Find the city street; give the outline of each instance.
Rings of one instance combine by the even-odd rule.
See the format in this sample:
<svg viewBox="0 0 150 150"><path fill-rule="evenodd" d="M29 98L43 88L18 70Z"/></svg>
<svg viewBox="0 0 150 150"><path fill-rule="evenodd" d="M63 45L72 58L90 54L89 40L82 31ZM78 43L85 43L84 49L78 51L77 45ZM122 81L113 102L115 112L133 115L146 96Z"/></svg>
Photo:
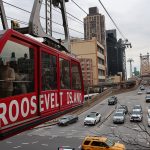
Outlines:
<svg viewBox="0 0 150 150"><path fill-rule="evenodd" d="M90 135L96 135L101 136L103 135L108 137L116 142L124 143L128 149L132 149L137 148L138 150L138 145L131 145L137 143L141 144L145 146L149 146L149 142L145 140L148 137L142 132L143 124L148 132L150 130L147 126L147 109L148 103L145 102L145 90L142 95L137 95L137 90L133 91L117 95L118 99L118 105L108 105L107 99L93 107L88 110L80 115L79 116L79 120L77 123L66 126L61 127L57 125L45 127L46 128L40 128L27 131L10 138L4 140L0 142L1 149L8 150L16 149L21 150L32 149L41 150L57 150L58 146L72 147L77 150L81 149L81 144L85 136ZM143 111L143 120L141 123L131 122L130 123L129 114L126 115L126 119L124 124L114 124L112 119L113 113L120 104L127 105L130 113L132 108L135 104L141 104ZM95 126L84 126L83 122L86 115L92 111L96 111L101 113L102 117L101 121Z"/></svg>
<svg viewBox="0 0 150 150"><path fill-rule="evenodd" d="M1 21L0 28L0 150L102 150L150 150L150 54L149 29L150 22L149 15L149 9L150 1L122 1L118 0L114 1L106 0L87 1L77 0L29 0L25 1L11 0L0 0L0 17Z"/></svg>

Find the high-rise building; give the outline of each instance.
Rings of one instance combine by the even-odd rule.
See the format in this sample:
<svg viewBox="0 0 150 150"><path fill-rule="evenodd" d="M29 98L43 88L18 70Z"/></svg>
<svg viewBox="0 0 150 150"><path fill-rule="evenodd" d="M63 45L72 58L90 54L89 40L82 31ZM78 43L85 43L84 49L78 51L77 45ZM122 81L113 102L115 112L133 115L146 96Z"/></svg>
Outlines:
<svg viewBox="0 0 150 150"><path fill-rule="evenodd" d="M90 8L89 9L89 13L84 19L84 38L87 39L92 39L92 37L96 37L98 42L104 46L105 49L106 45L106 39L105 24L105 19L104 15L102 15L99 13L99 9L96 7L92 7Z"/></svg>
<svg viewBox="0 0 150 150"><path fill-rule="evenodd" d="M93 37L91 40L87 40L77 39L71 40L71 52L75 54L79 59L81 63L81 66L83 74L83 78L85 83L92 86L93 85L98 85L100 81L101 82L104 82L106 78L106 64L104 52L104 47L98 42L96 38Z"/></svg>
<svg viewBox="0 0 150 150"><path fill-rule="evenodd" d="M117 42L117 36L115 28L114 30L107 30L106 33L106 39L107 55L107 72L108 76L112 76L120 74L122 75L122 80L125 80L126 78L126 63L125 52L125 48L122 43L122 41L120 38Z"/></svg>

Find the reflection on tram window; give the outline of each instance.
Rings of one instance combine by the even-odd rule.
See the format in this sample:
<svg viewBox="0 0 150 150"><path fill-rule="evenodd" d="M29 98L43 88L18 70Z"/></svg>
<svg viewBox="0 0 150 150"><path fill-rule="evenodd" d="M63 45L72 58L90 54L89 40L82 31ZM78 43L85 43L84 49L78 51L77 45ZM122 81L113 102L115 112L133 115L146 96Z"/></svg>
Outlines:
<svg viewBox="0 0 150 150"><path fill-rule="evenodd" d="M18 95L26 93L29 93L34 91L34 53L33 49L17 43L11 41L7 41L0 55L0 66L1 64L0 71L0 98L8 97L9 96Z"/></svg>
<svg viewBox="0 0 150 150"><path fill-rule="evenodd" d="M70 85L70 66L69 68L70 64L69 66L69 61L68 61L64 59L60 58L59 60L60 66L60 80L61 86L60 84L61 89L70 89L71 88Z"/></svg>
<svg viewBox="0 0 150 150"><path fill-rule="evenodd" d="M76 90L80 90L81 88L81 80L79 70L79 68L77 64L72 64L71 73L72 71L72 89Z"/></svg>
<svg viewBox="0 0 150 150"><path fill-rule="evenodd" d="M41 82L42 80L42 90L53 90L57 89L57 71L56 56L49 54L45 52L42 52L42 68L41 72L42 76Z"/></svg>

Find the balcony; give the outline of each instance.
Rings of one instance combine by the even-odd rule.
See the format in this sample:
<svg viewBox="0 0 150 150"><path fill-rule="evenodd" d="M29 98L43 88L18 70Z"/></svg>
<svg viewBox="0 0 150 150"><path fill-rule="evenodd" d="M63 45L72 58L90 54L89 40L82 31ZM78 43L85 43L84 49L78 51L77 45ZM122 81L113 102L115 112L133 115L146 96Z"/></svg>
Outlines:
<svg viewBox="0 0 150 150"><path fill-rule="evenodd" d="M98 57L103 59L104 61L104 55L99 52L97 52L97 55Z"/></svg>
<svg viewBox="0 0 150 150"><path fill-rule="evenodd" d="M100 76L99 74L98 79L106 79L106 77L101 75Z"/></svg>
<svg viewBox="0 0 150 150"><path fill-rule="evenodd" d="M100 64L98 64L98 69L105 70L105 66Z"/></svg>

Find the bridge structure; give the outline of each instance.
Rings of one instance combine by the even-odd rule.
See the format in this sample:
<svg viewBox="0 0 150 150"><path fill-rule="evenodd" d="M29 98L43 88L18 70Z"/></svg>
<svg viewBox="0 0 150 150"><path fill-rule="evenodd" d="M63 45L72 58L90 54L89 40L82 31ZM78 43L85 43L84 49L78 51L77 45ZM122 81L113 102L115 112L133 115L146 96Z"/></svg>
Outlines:
<svg viewBox="0 0 150 150"><path fill-rule="evenodd" d="M144 55L140 54L140 75L142 78L142 79L146 80L150 80L150 56L148 52L146 55Z"/></svg>

